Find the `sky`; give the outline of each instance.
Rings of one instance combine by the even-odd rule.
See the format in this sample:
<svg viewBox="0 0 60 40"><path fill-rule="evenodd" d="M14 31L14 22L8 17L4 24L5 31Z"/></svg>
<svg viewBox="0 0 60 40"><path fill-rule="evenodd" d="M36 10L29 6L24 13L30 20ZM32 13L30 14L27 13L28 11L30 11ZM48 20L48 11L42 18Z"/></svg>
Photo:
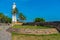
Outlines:
<svg viewBox="0 0 60 40"><path fill-rule="evenodd" d="M12 12L11 14L13 2L15 2L17 7L18 11L21 12L26 16L27 20L25 21L33 21L34 19L34 18L38 17L43 18L47 21L60 21L60 0L0 0L0 12L5 13L3 14L9 17L12 17Z"/></svg>

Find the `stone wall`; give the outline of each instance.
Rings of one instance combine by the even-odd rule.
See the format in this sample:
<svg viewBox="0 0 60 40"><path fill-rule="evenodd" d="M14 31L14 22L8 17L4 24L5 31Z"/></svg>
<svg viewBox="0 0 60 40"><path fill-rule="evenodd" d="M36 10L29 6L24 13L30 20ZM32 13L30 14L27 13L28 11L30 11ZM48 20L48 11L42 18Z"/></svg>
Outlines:
<svg viewBox="0 0 60 40"><path fill-rule="evenodd" d="M59 32L54 28L50 28L48 29L20 29L19 33L26 34L38 34L36 35L45 34L55 34Z"/></svg>
<svg viewBox="0 0 60 40"><path fill-rule="evenodd" d="M11 29L7 29L9 30L7 31L14 32L21 34L34 34L38 35L45 34L55 34L59 33L55 28L43 29L23 29L25 28L22 29L10 28Z"/></svg>

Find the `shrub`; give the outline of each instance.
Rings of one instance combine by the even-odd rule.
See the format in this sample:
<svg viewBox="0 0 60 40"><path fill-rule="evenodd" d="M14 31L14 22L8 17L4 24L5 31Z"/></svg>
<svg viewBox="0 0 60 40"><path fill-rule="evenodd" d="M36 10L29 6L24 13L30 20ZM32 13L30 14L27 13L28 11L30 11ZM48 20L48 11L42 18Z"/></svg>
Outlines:
<svg viewBox="0 0 60 40"><path fill-rule="evenodd" d="M45 19L41 18L35 18L34 22L45 22Z"/></svg>

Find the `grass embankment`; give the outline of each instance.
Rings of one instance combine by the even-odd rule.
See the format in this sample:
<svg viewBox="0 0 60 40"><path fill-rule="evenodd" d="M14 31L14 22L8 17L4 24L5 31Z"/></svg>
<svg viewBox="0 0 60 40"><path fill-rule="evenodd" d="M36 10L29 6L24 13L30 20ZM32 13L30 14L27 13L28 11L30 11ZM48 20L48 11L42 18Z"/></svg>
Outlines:
<svg viewBox="0 0 60 40"><path fill-rule="evenodd" d="M12 33L12 40L60 40L60 34L54 34L44 35L40 35L28 34L20 34Z"/></svg>
<svg viewBox="0 0 60 40"><path fill-rule="evenodd" d="M28 29L26 28L33 29L44 29L51 28L53 27L45 26L28 26L30 25L25 26L15 25L11 28L23 28Z"/></svg>
<svg viewBox="0 0 60 40"><path fill-rule="evenodd" d="M40 35L28 34L22 34L12 33L12 40L60 40L60 34L54 34L44 35ZM15 25L11 28L23 28L27 29L25 28L34 29L43 29L52 28L50 27L37 26L25 26Z"/></svg>

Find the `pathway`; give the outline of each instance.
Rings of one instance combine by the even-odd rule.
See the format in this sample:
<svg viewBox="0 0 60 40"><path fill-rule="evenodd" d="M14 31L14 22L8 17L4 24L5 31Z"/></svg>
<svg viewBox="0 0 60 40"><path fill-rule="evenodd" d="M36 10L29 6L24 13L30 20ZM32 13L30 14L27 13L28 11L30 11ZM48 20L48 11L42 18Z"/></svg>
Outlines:
<svg viewBox="0 0 60 40"><path fill-rule="evenodd" d="M1 30L0 31L0 40L11 40L11 33L7 32L6 29L7 29L11 26L7 25L2 25L4 26L0 25Z"/></svg>

